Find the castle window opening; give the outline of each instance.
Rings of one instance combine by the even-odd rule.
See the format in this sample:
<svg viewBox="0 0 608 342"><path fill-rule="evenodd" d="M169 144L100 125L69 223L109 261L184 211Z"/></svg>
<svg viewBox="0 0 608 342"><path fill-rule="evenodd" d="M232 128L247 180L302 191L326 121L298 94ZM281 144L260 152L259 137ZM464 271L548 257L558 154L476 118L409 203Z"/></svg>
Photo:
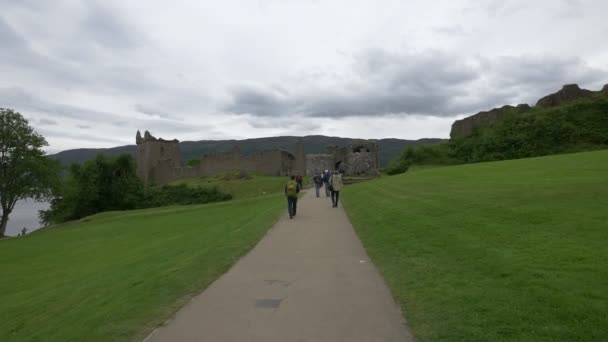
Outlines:
<svg viewBox="0 0 608 342"><path fill-rule="evenodd" d="M358 147L354 147L353 150L354 153L369 152L371 151L366 147L364 146L356 146Z"/></svg>

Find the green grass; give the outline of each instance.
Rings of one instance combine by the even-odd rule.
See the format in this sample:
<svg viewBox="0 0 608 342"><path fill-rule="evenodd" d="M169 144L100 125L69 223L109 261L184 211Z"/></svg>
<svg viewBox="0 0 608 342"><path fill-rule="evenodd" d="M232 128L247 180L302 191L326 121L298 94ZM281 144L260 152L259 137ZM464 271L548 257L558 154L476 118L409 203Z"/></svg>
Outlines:
<svg viewBox="0 0 608 342"><path fill-rule="evenodd" d="M608 341L608 151L593 152L500 162L475 164L423 170L346 187L342 197L349 215L370 256L383 274L413 331L420 341Z"/></svg>
<svg viewBox="0 0 608 342"><path fill-rule="evenodd" d="M281 177L257 175L249 175L245 177L239 177L237 173L230 172L214 176L184 179L171 183L176 185L181 184L185 184L192 187L216 187L222 192L231 194L235 199L249 198L273 194L283 193L285 185L289 179L288 177ZM304 177L304 181L305 187L308 182L308 177Z"/></svg>
<svg viewBox="0 0 608 342"><path fill-rule="evenodd" d="M240 256L253 247L277 219L283 208L283 196L276 195L207 205L157 208L136 211L104 213L55 228L45 229L22 238L0 240L0 341L121 341L140 340L165 320L192 296L198 293L229 268Z"/></svg>

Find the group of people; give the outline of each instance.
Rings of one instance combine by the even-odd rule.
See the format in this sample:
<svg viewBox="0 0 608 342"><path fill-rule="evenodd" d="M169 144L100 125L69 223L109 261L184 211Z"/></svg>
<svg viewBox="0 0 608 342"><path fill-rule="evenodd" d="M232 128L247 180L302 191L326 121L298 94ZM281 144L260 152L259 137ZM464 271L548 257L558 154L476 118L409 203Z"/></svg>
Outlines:
<svg viewBox="0 0 608 342"><path fill-rule="evenodd" d="M320 197L320 189L324 186L326 197L331 197L332 205L334 208L338 207L340 192L343 186L342 171L338 170L332 172L328 170L326 170L321 173L318 173L313 176L313 182L315 189L316 197ZM291 176L285 187L285 194L287 198L289 218L292 219L296 215L298 195L303 186L303 179L301 175L296 176Z"/></svg>

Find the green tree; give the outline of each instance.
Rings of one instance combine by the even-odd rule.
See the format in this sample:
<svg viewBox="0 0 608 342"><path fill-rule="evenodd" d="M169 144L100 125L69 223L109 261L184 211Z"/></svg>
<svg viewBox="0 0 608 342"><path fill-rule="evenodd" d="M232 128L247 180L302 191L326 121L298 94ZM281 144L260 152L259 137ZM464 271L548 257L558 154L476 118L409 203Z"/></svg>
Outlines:
<svg viewBox="0 0 608 342"><path fill-rule="evenodd" d="M45 139L32 128L20 113L10 109L0 108L0 204L2 208L2 215L0 219L0 237L4 236L10 215L19 200L29 198L41 200L50 195L52 187L58 183L60 166L58 162L47 158L42 148L48 145Z"/></svg>
<svg viewBox="0 0 608 342"><path fill-rule="evenodd" d="M58 223L81 218L99 212L117 210L128 210L137 208L143 200L144 192L143 184L136 174L135 162L132 156L128 154L123 154L117 157L109 158L100 154L93 160L89 160L82 164L72 164L69 169L64 181L54 192L50 210L41 211L40 216L44 224Z"/></svg>
<svg viewBox="0 0 608 342"><path fill-rule="evenodd" d="M194 157L196 158L192 158L186 162L187 166L194 167L200 165L201 160L202 159Z"/></svg>

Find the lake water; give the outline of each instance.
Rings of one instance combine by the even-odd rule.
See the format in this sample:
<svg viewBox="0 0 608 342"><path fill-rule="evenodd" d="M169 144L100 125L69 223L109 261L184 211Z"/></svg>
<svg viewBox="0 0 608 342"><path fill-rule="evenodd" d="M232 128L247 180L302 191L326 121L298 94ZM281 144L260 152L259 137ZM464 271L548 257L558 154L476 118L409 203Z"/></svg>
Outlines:
<svg viewBox="0 0 608 342"><path fill-rule="evenodd" d="M27 228L27 233L37 230L40 226L38 215L39 210L49 209L50 204L46 202L36 202L32 200L25 200L17 202L13 211L9 216L8 226L5 235L11 236L15 236L19 234L24 226Z"/></svg>

